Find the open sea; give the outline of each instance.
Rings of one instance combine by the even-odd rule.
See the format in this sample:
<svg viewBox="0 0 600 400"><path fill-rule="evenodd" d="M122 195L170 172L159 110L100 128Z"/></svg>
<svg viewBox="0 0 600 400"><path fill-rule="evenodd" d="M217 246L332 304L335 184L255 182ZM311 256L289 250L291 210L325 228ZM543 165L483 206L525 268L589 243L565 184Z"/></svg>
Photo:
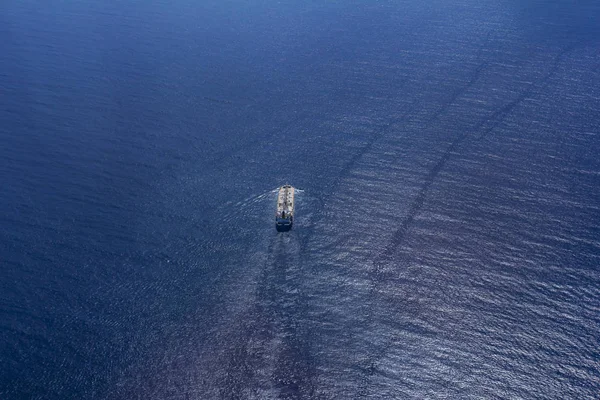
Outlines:
<svg viewBox="0 0 600 400"><path fill-rule="evenodd" d="M3 0L0 6L0 396L1 400L396 399L600 399L600 3L596 0L156 0L96 1L74 0ZM295 225L291 232L279 233L274 228L275 189L286 182L297 187Z"/></svg>

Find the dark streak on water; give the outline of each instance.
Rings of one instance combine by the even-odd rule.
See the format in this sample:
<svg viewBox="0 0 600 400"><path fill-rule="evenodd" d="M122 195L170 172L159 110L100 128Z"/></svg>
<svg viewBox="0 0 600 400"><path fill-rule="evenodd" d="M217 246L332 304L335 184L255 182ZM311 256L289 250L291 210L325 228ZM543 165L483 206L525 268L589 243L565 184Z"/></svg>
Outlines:
<svg viewBox="0 0 600 400"><path fill-rule="evenodd" d="M117 5L75 2L8 1L0 12L0 399L290 399L491 398L596 399L600 390L600 160L600 51L599 6L594 1L542 1L312 2L128 2ZM278 235L272 224L274 188L285 181L299 187L297 220L293 231Z"/></svg>

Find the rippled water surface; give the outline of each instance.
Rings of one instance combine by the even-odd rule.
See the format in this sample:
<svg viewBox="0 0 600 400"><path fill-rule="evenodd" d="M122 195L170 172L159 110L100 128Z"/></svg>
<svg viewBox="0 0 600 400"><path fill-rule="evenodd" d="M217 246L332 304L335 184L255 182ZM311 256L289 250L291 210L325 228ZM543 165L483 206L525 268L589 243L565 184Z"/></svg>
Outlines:
<svg viewBox="0 0 600 400"><path fill-rule="evenodd" d="M374 1L204 1L52 2L7 0L0 9L0 399L597 399L600 392L600 77L600 6L594 1ZM298 187L296 222L292 232L276 233L273 220L275 188L286 182Z"/></svg>

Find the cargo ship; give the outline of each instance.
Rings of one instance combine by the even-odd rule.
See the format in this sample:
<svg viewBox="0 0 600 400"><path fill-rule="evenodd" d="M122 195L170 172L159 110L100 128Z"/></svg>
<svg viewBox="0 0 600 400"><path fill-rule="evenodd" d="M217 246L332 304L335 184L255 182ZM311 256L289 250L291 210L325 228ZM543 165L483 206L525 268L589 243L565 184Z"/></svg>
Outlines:
<svg viewBox="0 0 600 400"><path fill-rule="evenodd" d="M294 193L295 189L290 185L284 185L279 188L277 198L277 205L275 218L277 231L287 231L291 229L293 225L294 211Z"/></svg>

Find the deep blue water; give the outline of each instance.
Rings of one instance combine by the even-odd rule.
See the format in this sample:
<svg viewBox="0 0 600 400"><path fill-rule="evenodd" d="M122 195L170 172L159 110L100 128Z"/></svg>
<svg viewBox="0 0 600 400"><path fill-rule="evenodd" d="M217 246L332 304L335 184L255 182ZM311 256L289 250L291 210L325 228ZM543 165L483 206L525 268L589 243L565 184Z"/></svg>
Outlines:
<svg viewBox="0 0 600 400"><path fill-rule="evenodd" d="M0 6L0 399L518 399L600 399L600 5L595 1L486 0L364 1L141 1L113 2L6 0ZM285 182L300 188L295 228L285 235L274 230L274 189Z"/></svg>

